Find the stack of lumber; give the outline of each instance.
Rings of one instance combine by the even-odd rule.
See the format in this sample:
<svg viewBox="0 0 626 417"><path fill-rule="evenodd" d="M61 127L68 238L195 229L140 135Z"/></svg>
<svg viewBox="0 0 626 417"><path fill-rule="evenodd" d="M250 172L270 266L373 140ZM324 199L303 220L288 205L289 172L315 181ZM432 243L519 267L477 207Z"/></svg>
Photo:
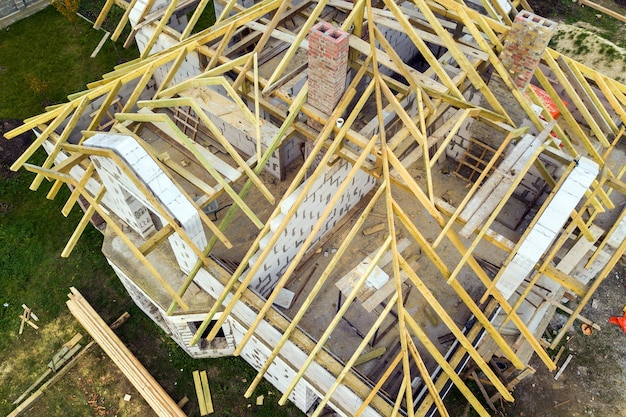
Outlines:
<svg viewBox="0 0 626 417"><path fill-rule="evenodd" d="M185 417L186 415L177 405L174 401L116 335L75 288L71 288L71 293L67 302L69 310L88 332L96 342L125 375L159 417Z"/></svg>

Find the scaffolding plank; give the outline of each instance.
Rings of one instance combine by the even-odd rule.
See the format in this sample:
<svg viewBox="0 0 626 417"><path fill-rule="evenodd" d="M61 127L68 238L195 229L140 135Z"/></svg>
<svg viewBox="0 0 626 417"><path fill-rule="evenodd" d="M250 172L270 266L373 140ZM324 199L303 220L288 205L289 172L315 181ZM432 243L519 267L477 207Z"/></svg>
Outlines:
<svg viewBox="0 0 626 417"><path fill-rule="evenodd" d="M514 178L533 155L543 141L540 137L535 137L526 134L514 149L503 161L500 165L477 192L468 203L459 217L467 222L459 233L463 237L469 238L474 231L483 223L485 219L491 215L509 189Z"/></svg>
<svg viewBox="0 0 626 417"><path fill-rule="evenodd" d="M586 158L581 158L543 213L535 226L528 235L509 264L505 266L496 286L505 298L510 298L521 283L528 275L557 235L563 225L569 218L571 213L595 178L598 173L598 165Z"/></svg>

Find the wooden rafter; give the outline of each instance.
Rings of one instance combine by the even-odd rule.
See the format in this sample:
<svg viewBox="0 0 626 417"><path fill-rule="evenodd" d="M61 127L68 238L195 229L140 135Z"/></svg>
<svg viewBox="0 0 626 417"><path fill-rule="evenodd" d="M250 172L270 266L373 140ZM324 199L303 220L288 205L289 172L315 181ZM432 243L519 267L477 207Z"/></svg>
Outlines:
<svg viewBox="0 0 626 417"><path fill-rule="evenodd" d="M538 155L544 154L566 167L580 156L578 141L598 164L605 165L623 134L626 117L626 86L549 49L542 59L582 116L569 110L541 67L534 75L562 115L554 120L534 90L518 91L499 57L511 20L502 3L480 0L489 17L456 0L413 0L411 8L386 0L383 7L374 8L370 0L305 2L298 6L275 0L263 0L247 10L229 0L213 27L191 34L208 1L201 0L182 34L166 27L170 16L188 2L181 0L153 12L149 0L127 41L145 27L152 30L141 59L121 65L82 92L69 95L70 102L51 107L6 136L11 137L37 127L42 133L12 168L24 167L37 174L30 188L37 189L44 178L55 181L47 196L52 199L65 183L74 188L61 213L67 215L81 195L89 205L62 254L67 256L93 214L99 213L173 299L167 314L184 305L183 296L202 267L215 268L207 256L218 242L230 245L224 234L239 209L261 230L233 274L227 277L191 342L195 344L218 312L222 313L207 338L212 339L240 302L250 300L248 287L306 196L307 188L322 175L322 168L339 157L352 163L346 178L326 206L265 301L254 304L257 314L234 352L240 355L261 325L275 316L272 305L294 274L337 199L360 169L379 179L373 195L290 322L282 327L282 334L245 394L250 396L275 359L284 359L284 346L299 337L298 325L348 252L353 237L358 234L376 204L384 207L382 226L387 238L374 259L389 251L392 294L383 311L345 364L331 369L335 379L312 414L318 416L327 404L343 410L334 397L340 385L355 383L351 369L392 308L399 314L394 326L399 350L372 390L357 391L363 402L357 415L370 405L386 415L395 415L402 407L408 416L422 416L432 406L442 415L449 415L441 398L447 380L454 383L481 416L489 415L456 372L464 354L469 356L505 400L514 399L472 341L484 332L515 368L525 369L517 348L526 341L550 370L555 365L521 317L521 308L542 276L552 280L587 300L598 285L583 286L565 270L552 266L558 251L577 228L580 239L596 240L595 216L614 208L610 192L626 193L623 168L617 175L606 168L587 190L582 206L570 213L570 221L532 272L531 278L512 307L495 286L504 268L492 279L477 259L477 247L487 241L511 259L526 235L515 243L494 232L492 225L526 172L534 165L550 188L560 187ZM134 245L99 204L106 190L92 187L98 180L89 154L112 158L123 168L125 163L110 152L68 144L88 107L91 111L79 143L94 134L116 100L124 106L107 129L135 138L166 172L174 171L207 195L193 205L213 233L204 249L194 244L166 210L158 210L169 223L141 245ZM307 32L332 6L347 13L347 18L338 24L350 34L349 65L356 75L330 116L307 104L308 84L295 94L290 85L307 67L307 63L286 69L298 51L308 49ZM193 153L197 145L165 114L150 109L189 107L236 163L246 182L238 193L202 154L196 156L204 170L219 184L213 187L176 162L167 153L159 154L140 138L140 127L150 122ZM456 208L441 201L434 179L438 161L466 125L478 120L502 133L504 139ZM324 155L286 215L278 221L280 208L276 208L264 223L243 201L253 186L272 204L276 202L259 175L274 151L294 133L314 141L312 151L282 197L289 195L302 183L317 154ZM508 145L529 132L513 123L504 105L483 80L486 67L498 74L537 132L540 144L527 153L524 162L509 179L501 200L483 216L467 220L461 214L486 185L487 175L497 170ZM197 101L185 95L191 90L214 87L222 88L249 124L256 126L256 154L246 162ZM419 273L398 250L399 233L407 233L476 319L471 327L461 330ZM174 289L145 257L174 233L180 235L199 257L181 286ZM404 305L403 285L415 287L460 344L450 358L443 357ZM323 346L344 316L375 263L371 263L318 341L307 341L307 357L279 401L283 404L300 380L308 378L308 368L324 354ZM422 73L407 65L382 32L390 27L406 34L431 67ZM424 209L438 227L436 239L426 237L395 195L396 187L407 192L412 203ZM218 226L208 219L201 208L224 191L234 202ZM271 73L260 71L258 60L274 40L291 44ZM471 272L485 290L482 307L470 295L459 279L462 270ZM115 2L127 8L113 35L119 37L137 1L107 1L96 23L100 25ZM178 73L190 56L209 64L203 71L179 83ZM260 107L281 124L274 138L261 138ZM389 404L378 393L394 372L400 372L399 391ZM499 310L501 317L519 330L518 340L512 344L492 321ZM369 101L377 134L357 130L357 117L363 117ZM40 167L25 163L43 143L52 152ZM175 46L148 56L161 35L172 38ZM479 107L465 96L469 88L479 91L491 109ZM421 376L427 397L416 400L411 384L415 376ZM596 280L600 282L625 250L623 242ZM295 16L303 22L296 34L282 27L283 20ZM232 49L227 48L231 37L249 29L253 32ZM441 251L445 239L459 253L452 262ZM421 186L410 172L414 164L425 171L425 186ZM439 374L429 374L423 349L442 370ZM298 119L302 115L324 126L319 133ZM612 227L588 263L594 261L615 231ZM507 2L515 8L529 8L526 1ZM557 149L549 133L557 135L564 149ZM342 128L334 127L336 117L347 117ZM468 245L460 237L466 234L472 238ZM575 309L568 327L581 310ZM244 46L253 52L240 54ZM245 100L256 107L252 113ZM591 136L578 118L591 129ZM442 49L435 55L433 44ZM542 108L539 116L532 105ZM139 185L142 194L151 194Z"/></svg>

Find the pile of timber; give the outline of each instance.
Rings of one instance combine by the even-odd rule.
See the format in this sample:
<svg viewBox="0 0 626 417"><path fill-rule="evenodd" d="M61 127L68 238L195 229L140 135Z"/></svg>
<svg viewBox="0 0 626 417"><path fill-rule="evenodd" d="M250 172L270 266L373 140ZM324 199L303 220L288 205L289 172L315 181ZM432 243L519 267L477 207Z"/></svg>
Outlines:
<svg viewBox="0 0 626 417"><path fill-rule="evenodd" d="M185 417L186 415L175 402L122 342L75 288L71 288L67 304L70 311L103 350L119 368L157 414L162 417Z"/></svg>

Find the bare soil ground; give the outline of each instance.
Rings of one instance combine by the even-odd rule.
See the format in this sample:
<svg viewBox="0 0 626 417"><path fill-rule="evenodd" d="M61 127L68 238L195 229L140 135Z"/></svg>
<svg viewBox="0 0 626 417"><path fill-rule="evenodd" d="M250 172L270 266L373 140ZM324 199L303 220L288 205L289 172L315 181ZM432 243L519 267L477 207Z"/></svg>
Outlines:
<svg viewBox="0 0 626 417"><path fill-rule="evenodd" d="M626 393L623 388L626 383L626 335L619 326L607 323L610 316L622 316L622 309L626 303L626 291L625 287L626 265L621 261L600 286L592 301L583 311L583 316L599 324L602 330L587 336L581 330L581 323L577 322L568 333L568 341L562 344L565 348L557 365L562 366L569 355L573 357L559 378L555 380L556 372L550 372L537 358L530 364L538 370L535 375L524 380L515 390L516 402L507 407L504 416L539 417L564 417L593 416L597 417L626 416ZM568 317L557 315L551 324L551 330L556 332Z"/></svg>

